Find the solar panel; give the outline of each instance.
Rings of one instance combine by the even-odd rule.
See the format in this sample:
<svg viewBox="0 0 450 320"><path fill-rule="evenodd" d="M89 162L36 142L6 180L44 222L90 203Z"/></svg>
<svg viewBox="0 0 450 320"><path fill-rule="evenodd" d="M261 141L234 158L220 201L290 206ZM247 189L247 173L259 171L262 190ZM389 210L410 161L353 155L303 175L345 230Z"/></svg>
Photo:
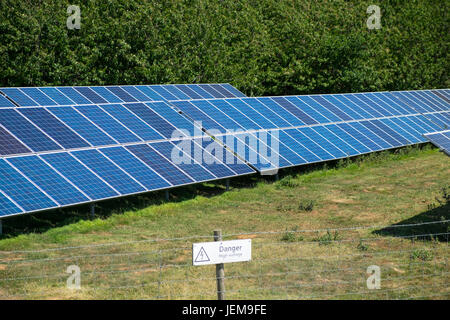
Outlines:
<svg viewBox="0 0 450 320"><path fill-rule="evenodd" d="M172 101L173 105L192 120L201 122L204 129L258 170L262 172L278 168L288 167L308 163L348 157L364 153L400 147L426 141L422 135L427 132L435 131L450 123L447 116L450 106L443 100L438 103L435 99L423 97L429 93L421 92L384 92L302 96L214 99L183 101ZM235 135L232 130L244 132Z"/></svg>
<svg viewBox="0 0 450 320"><path fill-rule="evenodd" d="M253 173L251 166L262 173L271 172L276 169L342 158L424 142L424 134L441 130L450 124L449 93L444 90L434 90L249 98L228 84L201 84L197 85L121 86L23 88L0 88L0 152L0 205L4 207L1 215L11 215L95 201Z"/></svg>
<svg viewBox="0 0 450 320"><path fill-rule="evenodd" d="M207 84L195 85L197 84L185 85L182 84L178 85L157 85L115 86L68 87L41 87L33 88L29 87L21 88L0 88L0 92L6 96L0 96L0 108L7 107L51 106L55 105L66 106L77 104L97 104L116 103L139 102L166 101L189 100L221 98L245 97L245 95L237 89L229 84Z"/></svg>
<svg viewBox="0 0 450 320"><path fill-rule="evenodd" d="M2 215L11 215L67 206L207 181L254 173L252 169L215 141L204 144L204 133L185 117L180 114L167 102L135 102L116 104L95 104L64 106L59 105L0 109L0 202ZM75 99L75 92L84 93L94 101L97 93L104 94L103 90L76 90L70 92ZM113 88L113 91L123 99L127 96Z"/></svg>
<svg viewBox="0 0 450 320"><path fill-rule="evenodd" d="M424 136L436 146L440 148L443 152L450 156L450 130L445 130L447 131L442 131L438 132L430 133L425 134Z"/></svg>

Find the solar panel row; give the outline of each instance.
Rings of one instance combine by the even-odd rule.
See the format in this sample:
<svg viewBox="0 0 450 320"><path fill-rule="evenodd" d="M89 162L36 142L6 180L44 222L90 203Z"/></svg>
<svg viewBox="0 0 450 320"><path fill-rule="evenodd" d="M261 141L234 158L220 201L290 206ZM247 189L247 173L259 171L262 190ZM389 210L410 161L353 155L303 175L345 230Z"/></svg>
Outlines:
<svg viewBox="0 0 450 320"><path fill-rule="evenodd" d="M225 149L223 145L262 172L274 169L340 158L412 144L425 142L423 134L446 127L450 124L449 90L432 90L351 94L248 98L231 86L219 85L185 85L36 88L12 88L0 89L8 98L0 95L0 209L0 215L11 215L76 204L252 173L253 169ZM216 140L203 136L200 127L206 130Z"/></svg>
<svg viewBox="0 0 450 320"><path fill-rule="evenodd" d="M41 210L151 191L253 173L252 169L225 150L223 146L212 140L208 142L210 152L204 148L205 141L201 139L188 139L186 140L154 142L66 152L46 153L35 155L19 156L0 159L0 204L2 209L0 215L8 215ZM184 161L174 162L174 150L178 153L178 157ZM195 155L195 149L201 150L200 157ZM232 162L226 161L228 156L236 160Z"/></svg>
<svg viewBox="0 0 450 320"><path fill-rule="evenodd" d="M450 156L450 130L445 130L447 131L443 131L430 133L425 134L424 136L435 145L440 148L443 152Z"/></svg>
<svg viewBox="0 0 450 320"><path fill-rule="evenodd" d="M359 154L398 147L411 144L427 142L421 135L427 132L438 130L450 125L450 111L449 104L444 98L447 93L443 92L439 95L429 90L415 92L389 92L350 94L274 97L202 100L198 101L176 101L171 103L193 120L200 122L206 131L220 140L228 147L260 171L266 171L308 163L342 158ZM224 134L231 131L238 132L233 134Z"/></svg>
<svg viewBox="0 0 450 320"><path fill-rule="evenodd" d="M200 129L196 132L193 123L177 112L165 102L151 102L147 103L136 103L97 105L81 105L62 107L58 106L50 107L33 107L0 109L0 155L8 155L85 148L102 146L163 140L180 137L192 137L201 133Z"/></svg>
<svg viewBox="0 0 450 320"><path fill-rule="evenodd" d="M152 85L118 86L68 87L45 87L35 88L31 87L19 88L1 88L0 91L4 96L0 95L0 108L43 106L54 106L58 105L63 106L85 104L102 104L115 103L138 102L163 101L187 100L219 98L244 97L244 94L229 84L189 84L187 85Z"/></svg>

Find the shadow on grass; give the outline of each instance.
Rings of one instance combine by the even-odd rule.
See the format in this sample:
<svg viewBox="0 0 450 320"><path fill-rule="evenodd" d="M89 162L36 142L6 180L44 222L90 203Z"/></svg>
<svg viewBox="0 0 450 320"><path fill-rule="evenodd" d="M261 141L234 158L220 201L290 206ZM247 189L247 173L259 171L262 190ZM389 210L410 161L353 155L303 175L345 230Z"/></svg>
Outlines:
<svg viewBox="0 0 450 320"><path fill-rule="evenodd" d="M373 233L384 236L403 237L408 237L417 235L417 237L412 237L413 240L432 241L448 242L449 238L450 226L450 222L434 223L429 222L439 222L447 220L450 220L450 199L449 195L450 187L442 188L442 197L436 197L437 202L429 206L429 210L413 217L405 220L386 228L374 231ZM401 225L414 225L420 224L416 226L397 227Z"/></svg>
<svg viewBox="0 0 450 320"><path fill-rule="evenodd" d="M130 211L140 210L153 205L160 205L169 202L181 202L195 198L197 196L201 196L209 198L214 197L226 192L226 180L218 180L216 181L169 189L169 201L166 200L165 191L155 191L142 194L101 201L95 204L95 218L106 219L114 214L120 214ZM37 233L43 233L50 229L60 227L78 222L82 220L88 220L93 218L90 213L91 209L90 203L61 209L50 210L31 214L20 215L8 218L3 220L3 234L0 239L12 238L22 234ZM230 178L230 188L237 188L241 189L254 187L260 178L256 175Z"/></svg>

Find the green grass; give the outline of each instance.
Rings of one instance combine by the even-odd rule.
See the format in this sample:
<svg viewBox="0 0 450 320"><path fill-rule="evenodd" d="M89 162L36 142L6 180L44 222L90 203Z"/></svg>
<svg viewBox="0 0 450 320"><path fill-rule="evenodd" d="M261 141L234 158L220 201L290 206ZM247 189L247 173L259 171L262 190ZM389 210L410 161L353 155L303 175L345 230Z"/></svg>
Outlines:
<svg viewBox="0 0 450 320"><path fill-rule="evenodd" d="M193 295L184 298L215 298L214 266L191 267L191 242L209 241L207 237L188 240L153 242L149 240L212 235L213 230L221 228L224 234L248 233L226 239L253 238L253 262L226 265L228 298L249 299L318 297L329 298L407 298L446 292L438 287L448 281L448 246L445 237L421 237L405 239L398 236L443 233L448 232L448 224L431 225L419 227L390 229L378 228L336 232L332 229L359 226L385 226L450 219L449 204L442 201L442 188L449 188L450 174L447 157L435 149L427 147L402 149L321 165L301 167L282 171L280 181L254 176L232 179L229 193L221 182L171 190L171 201L166 203L160 193L98 203L99 218L88 220L88 206L5 220L6 235L0 242L0 279L14 279L0 282L0 297L28 292L23 298L103 298L107 299L134 298L179 298L184 295ZM371 264L381 264L385 281L382 288L395 291L365 293L365 270ZM73 292L65 288L65 269L72 264L79 265L82 271L82 290ZM134 243L28 253L16 251L130 242L141 241ZM297 232L316 229L325 230L320 232ZM17 280L22 277L37 277L33 279ZM31 221L32 228L23 227ZM307 210L301 207L313 203ZM258 234L265 231L278 233Z"/></svg>

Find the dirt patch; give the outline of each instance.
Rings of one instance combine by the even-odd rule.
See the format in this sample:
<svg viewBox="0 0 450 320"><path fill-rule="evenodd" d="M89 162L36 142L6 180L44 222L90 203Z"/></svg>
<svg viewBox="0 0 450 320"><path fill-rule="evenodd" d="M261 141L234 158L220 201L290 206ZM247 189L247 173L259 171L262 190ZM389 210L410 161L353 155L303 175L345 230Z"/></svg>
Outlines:
<svg viewBox="0 0 450 320"><path fill-rule="evenodd" d="M257 235L253 234L249 235L241 235L237 236L237 239L252 239L257 238Z"/></svg>
<svg viewBox="0 0 450 320"><path fill-rule="evenodd" d="M334 199L332 200L331 201L331 202L341 204L355 204L358 202L353 199Z"/></svg>

